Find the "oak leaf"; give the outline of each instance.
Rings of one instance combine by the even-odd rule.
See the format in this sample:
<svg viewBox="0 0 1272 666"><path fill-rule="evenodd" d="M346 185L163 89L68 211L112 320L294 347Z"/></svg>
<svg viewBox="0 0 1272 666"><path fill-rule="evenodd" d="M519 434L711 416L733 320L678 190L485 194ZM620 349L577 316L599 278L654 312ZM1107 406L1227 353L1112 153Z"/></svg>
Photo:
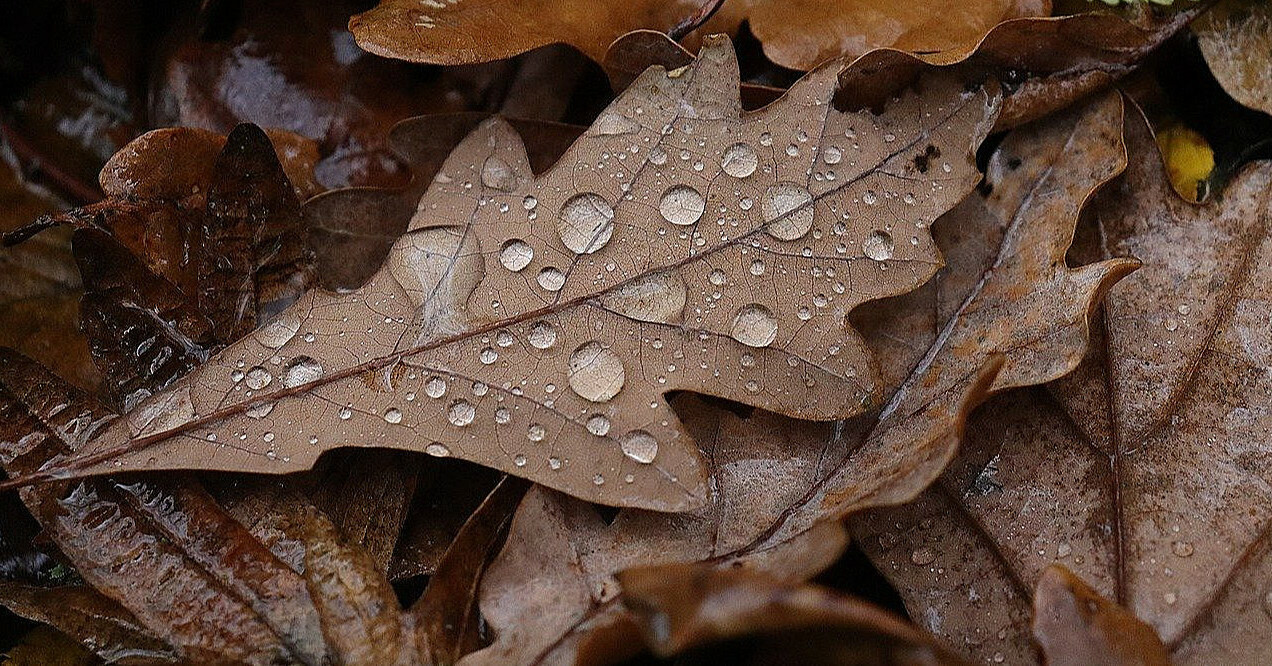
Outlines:
<svg viewBox="0 0 1272 666"><path fill-rule="evenodd" d="M1174 197L1144 118L1132 112L1124 124L1131 165L1117 186L1101 194L1092 207L1085 254L1134 253L1146 267L1109 293L1092 355L1073 375L1042 390L1013 393L991 403L969 424L968 445L939 482L914 505L878 513L858 526L861 544L902 593L911 612L968 652L987 658L998 652L1011 661L1029 661L1028 607L1031 585L1053 561L1071 568L1102 595L1124 606L1159 632L1175 663L1263 663L1272 656L1272 615L1267 613L1268 543L1267 478L1269 367L1267 268L1272 263L1268 229L1272 170L1266 162L1247 165L1211 203L1200 207Z"/></svg>
<svg viewBox="0 0 1272 666"><path fill-rule="evenodd" d="M480 605L496 638L490 647L469 656L464 663L542 663L566 660L626 622L615 574L630 567L703 561L718 567L747 566L786 579L803 580L834 561L845 538L835 519L864 508L907 502L934 480L956 452L965 414L989 392L1052 380L1077 366L1086 348L1090 313L1105 290L1135 264L1117 259L1069 269L1064 259L1079 210L1091 193L1126 165L1116 134L1121 112L1120 97L1101 98L1090 113L1072 112L1044 131L1048 149L1013 169L1006 154L991 162L992 195L974 195L939 220L933 230L951 263L940 281L903 297L869 306L870 315L856 318L888 362L883 380L892 390L887 409L833 426L793 421L758 412L747 418L687 400L678 403L711 465L710 504L693 512L666 516L626 508L607 521L587 504L541 488L531 489L515 516L506 544L483 581ZM1066 170L1049 168L1068 148L1074 155ZM1019 143L1039 143L1027 134Z"/></svg>
<svg viewBox="0 0 1272 666"><path fill-rule="evenodd" d="M1051 565L1042 573L1034 593L1033 635L1040 647L1046 664L1050 666L1085 666L1105 664L1109 666L1167 666L1171 663L1167 652L1154 630L1125 609L1107 600L1062 565Z"/></svg>
<svg viewBox="0 0 1272 666"><path fill-rule="evenodd" d="M1248 0L1223 0L1200 17L1193 25L1199 47L1211 71L1227 93L1240 103L1250 108L1272 114L1272 70L1269 66L1269 54L1272 50L1272 9L1265 3Z"/></svg>
<svg viewBox="0 0 1272 666"><path fill-rule="evenodd" d="M647 29L674 33L693 26L693 46L705 36L718 31L735 34L745 20L764 45L765 54L777 64L806 71L827 60L840 57L853 58L875 48L889 47L911 52L928 53L970 48L991 28L1006 20L1050 14L1050 0L938 0L921 3L878 2L874 0L795 1L745 0L724 3L714 17L699 28L702 9L712 7L706 2L680 0L676 2L553 2L549 1L477 3L465 2L422 4L405 0L382 0L378 6L351 19L349 25L360 45L372 53L419 62L453 65L497 60L557 42L569 43L599 62L613 41L631 30Z"/></svg>
<svg viewBox="0 0 1272 666"><path fill-rule="evenodd" d="M351 293L310 292L270 322L142 404L57 469L79 473L190 468L282 473L307 468L324 449L340 446L397 447L465 458L601 503L676 510L702 503L706 494L703 461L662 397L671 390L689 390L734 399L802 418L824 420L853 416L869 406L877 387L867 352L844 318L859 303L911 290L926 280L941 262L926 227L965 194L979 177L970 153L992 123L997 96L943 77L928 81L881 113L839 111L831 105L839 64L811 72L774 105L747 115L739 112L737 62L727 40L717 39L684 71L651 70L610 106L556 166L536 179L520 142L506 122L487 121L456 150L421 200L410 225L372 281Z"/></svg>

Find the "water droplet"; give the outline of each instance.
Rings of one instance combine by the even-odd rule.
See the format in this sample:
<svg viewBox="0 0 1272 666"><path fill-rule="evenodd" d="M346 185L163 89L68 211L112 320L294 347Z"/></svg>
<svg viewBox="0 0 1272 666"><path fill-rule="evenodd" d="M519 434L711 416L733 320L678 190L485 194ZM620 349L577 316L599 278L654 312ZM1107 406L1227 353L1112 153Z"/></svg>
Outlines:
<svg viewBox="0 0 1272 666"><path fill-rule="evenodd" d="M758 158L754 149L746 143L739 142L731 145L723 152L721 159L721 166L725 173L736 178L744 178L753 174L758 165Z"/></svg>
<svg viewBox="0 0 1272 666"><path fill-rule="evenodd" d="M479 358L482 363L487 365L495 363L498 358L498 353L493 347L484 347L479 354Z"/></svg>
<svg viewBox="0 0 1272 666"><path fill-rule="evenodd" d="M724 286L727 282L727 277L723 270L715 269L709 275L709 281L716 286Z"/></svg>
<svg viewBox="0 0 1272 666"><path fill-rule="evenodd" d="M512 333L505 329L506 330L500 330L496 335L496 344L500 347L508 347L515 343L515 337Z"/></svg>
<svg viewBox="0 0 1272 666"><path fill-rule="evenodd" d="M1189 314L1191 310L1190 306L1186 304L1182 304L1177 307L1177 312L1181 315L1185 315L1185 316Z"/></svg>
<svg viewBox="0 0 1272 666"><path fill-rule="evenodd" d="M814 211L811 205L812 197L808 190L794 183L786 182L768 188L762 202L763 221L768 224L767 231L771 236L780 240L795 240L804 236L813 227Z"/></svg>
<svg viewBox="0 0 1272 666"><path fill-rule="evenodd" d="M467 426L474 420L476 411L474 406L470 403L464 400L454 400L448 408L447 416L450 423L456 426Z"/></svg>
<svg viewBox="0 0 1272 666"><path fill-rule="evenodd" d="M673 323L679 320L687 300L687 289L679 274L673 271L664 271L646 275L602 295L599 300L607 309L641 321L665 323Z"/></svg>
<svg viewBox="0 0 1272 666"><path fill-rule="evenodd" d="M449 457L451 453L448 447L440 443L434 442L429 444L425 448L425 453L432 456L439 457Z"/></svg>
<svg viewBox="0 0 1272 666"><path fill-rule="evenodd" d="M754 303L742 307L737 311L730 328L730 334L735 340L752 347L765 347L772 343L776 337L777 331L777 323L771 312L765 306Z"/></svg>
<svg viewBox="0 0 1272 666"><path fill-rule="evenodd" d="M557 228L558 233L564 245L574 252L580 254L592 253L602 248L612 237L614 227L613 223L614 211L611 205L602 197L594 193L586 192L575 196L566 201L560 212Z"/></svg>
<svg viewBox="0 0 1272 666"><path fill-rule="evenodd" d="M546 428L540 424L536 423L530 425L527 430L527 438L533 442L540 442L546 437Z"/></svg>
<svg viewBox="0 0 1272 666"><path fill-rule="evenodd" d="M702 195L695 189L686 185L675 185L667 190L662 196L659 206L659 210L664 218L671 223L679 225L692 225L700 219L705 209L705 201Z"/></svg>
<svg viewBox="0 0 1272 666"><path fill-rule="evenodd" d="M531 326L528 337L530 344L535 348L543 350L551 348L555 344L557 337L556 327L548 321L538 321Z"/></svg>
<svg viewBox="0 0 1272 666"><path fill-rule="evenodd" d="M511 420L511 411L503 407L495 409L495 422L498 424L508 424Z"/></svg>
<svg viewBox="0 0 1272 666"><path fill-rule="evenodd" d="M765 263L759 259L755 259L751 264L749 269L752 274L756 276L762 275L765 271Z"/></svg>
<svg viewBox="0 0 1272 666"><path fill-rule="evenodd" d="M432 376L426 381L424 389L426 395L434 399L443 397L447 390L447 383L445 379L439 376Z"/></svg>
<svg viewBox="0 0 1272 666"><path fill-rule="evenodd" d="M515 170L504 160L497 156L490 156L485 160L481 174L481 182L487 187L503 191L511 191L516 188L517 180Z"/></svg>
<svg viewBox="0 0 1272 666"><path fill-rule="evenodd" d="M840 149L834 146L827 146L824 150L822 154L823 161L827 164L831 165L838 164L842 158L842 153Z"/></svg>
<svg viewBox="0 0 1272 666"><path fill-rule="evenodd" d="M1179 326L1179 321L1172 317L1168 317L1164 323L1164 328L1168 331L1172 332L1177 330Z"/></svg>
<svg viewBox="0 0 1272 666"><path fill-rule="evenodd" d="M522 270L532 261L534 254L533 248L523 240L515 238L505 242L502 247L499 258L502 265L507 269L514 272L518 272Z"/></svg>
<svg viewBox="0 0 1272 666"><path fill-rule="evenodd" d="M1194 547L1190 542L1184 541L1175 541L1172 546L1172 550L1176 556L1183 557L1190 557L1195 551Z"/></svg>
<svg viewBox="0 0 1272 666"><path fill-rule="evenodd" d="M522 454L516 454L513 459L514 465L518 467L523 467L528 463L526 456Z"/></svg>
<svg viewBox="0 0 1272 666"><path fill-rule="evenodd" d="M247 386L253 390L258 390L263 388L272 382L273 378L270 372L261 366L258 365L248 370L245 376Z"/></svg>
<svg viewBox="0 0 1272 666"><path fill-rule="evenodd" d="M561 460L556 457L550 457L548 461L549 467L553 470L558 470L561 468L562 464Z"/></svg>
<svg viewBox="0 0 1272 666"><path fill-rule="evenodd" d="M246 410L246 415L251 418L256 419L260 419L266 417L274 409L274 402L261 402L253 405Z"/></svg>
<svg viewBox="0 0 1272 666"><path fill-rule="evenodd" d="M323 368L317 360L307 356L297 356L289 362L285 368L282 380L283 386L289 388L309 383L318 379L323 375Z"/></svg>
<svg viewBox="0 0 1272 666"><path fill-rule="evenodd" d="M656 439L649 433L643 430L634 430L624 435L620 440L620 447L626 456L637 462L645 464L653 463L658 451L658 444Z"/></svg>
<svg viewBox="0 0 1272 666"><path fill-rule="evenodd" d="M523 208L528 211L534 209L537 205L537 199L532 195L526 195L523 200Z"/></svg>
<svg viewBox="0 0 1272 666"><path fill-rule="evenodd" d="M390 407L382 414L385 421L391 424L397 424L401 422L403 417L402 413L399 409Z"/></svg>
<svg viewBox="0 0 1272 666"><path fill-rule="evenodd" d="M605 436L608 432L611 426L610 420L605 415L599 414L593 414L586 422L586 426L589 432L597 436Z"/></svg>
<svg viewBox="0 0 1272 666"><path fill-rule="evenodd" d="M290 311L284 311L254 333L256 338L262 345L272 349L280 348L293 338L300 328L300 318Z"/></svg>
<svg viewBox="0 0 1272 666"><path fill-rule="evenodd" d="M863 241L862 246L863 253L871 259L878 261L884 261L892 258L894 253L895 245L891 235L884 231L880 230L875 230Z"/></svg>
<svg viewBox="0 0 1272 666"><path fill-rule="evenodd" d="M338 417L342 420L348 420L352 417L353 411L351 407L346 405L340 409L338 413Z"/></svg>
<svg viewBox="0 0 1272 666"><path fill-rule="evenodd" d="M537 280L538 284L543 288L549 291L559 291L565 284L565 274L556 267L546 267L538 273Z"/></svg>
<svg viewBox="0 0 1272 666"><path fill-rule="evenodd" d="M276 435L271 431L267 431L262 434L262 440L268 443L274 441Z"/></svg>
<svg viewBox="0 0 1272 666"><path fill-rule="evenodd" d="M912 563L919 566L925 566L930 564L936 560L936 554L930 547L922 547L912 551L910 558Z"/></svg>
<svg viewBox="0 0 1272 666"><path fill-rule="evenodd" d="M638 130L640 126L633 120L627 117L617 113L608 112L602 114L594 123L591 128L590 132L597 135L618 135L627 134Z"/></svg>
<svg viewBox="0 0 1272 666"><path fill-rule="evenodd" d="M772 146L772 137L769 132L765 132L760 135L760 140L761 145L766 146Z"/></svg>
<svg viewBox="0 0 1272 666"><path fill-rule="evenodd" d="M603 485L605 481L604 476L598 473L593 478L593 483L598 486Z"/></svg>
<svg viewBox="0 0 1272 666"><path fill-rule="evenodd" d="M592 402L606 402L619 393L625 381L625 369L618 355L597 341L590 341L574 350L570 357L568 379L570 385L576 394Z"/></svg>

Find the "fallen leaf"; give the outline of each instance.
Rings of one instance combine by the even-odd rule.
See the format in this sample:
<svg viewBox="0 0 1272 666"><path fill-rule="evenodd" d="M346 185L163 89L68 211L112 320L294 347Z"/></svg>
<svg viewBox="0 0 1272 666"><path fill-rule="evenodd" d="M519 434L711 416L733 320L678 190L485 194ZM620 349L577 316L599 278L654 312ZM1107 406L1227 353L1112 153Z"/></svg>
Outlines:
<svg viewBox="0 0 1272 666"><path fill-rule="evenodd" d="M1050 562L1062 562L1107 597L1148 623L1160 634L1175 663L1263 663L1272 657L1272 615L1267 614L1268 526L1272 520L1266 508L1268 296L1261 272L1269 265L1268 216L1272 172L1266 162L1247 166L1205 207L1174 197L1144 118L1132 112L1124 128L1132 164L1116 187L1101 194L1092 207L1087 254L1133 253L1147 266L1108 295L1099 343L1075 374L1042 390L1013 393L991 403L968 425L969 442L939 483L912 506L877 513L856 529L864 549L900 590L913 616L981 659L1002 653L1012 663L1031 660L1028 626L1030 588Z"/></svg>
<svg viewBox="0 0 1272 666"><path fill-rule="evenodd" d="M349 445L407 448L470 460L598 502L677 511L705 500L703 462L661 396L672 390L695 390L810 419L844 418L868 408L876 387L867 354L843 318L858 303L911 290L929 277L940 261L925 229L978 179L971 152L993 120L995 96L946 79L924 81L922 94L905 97L879 115L832 108L837 65L809 74L779 104L739 117L736 60L727 40L716 40L688 71L653 71L616 101L550 171L534 179L519 140L507 123L489 120L463 142L440 171L382 269L364 287L348 293L310 292L250 337L234 344L103 432L69 467L87 474L139 469L192 468L282 473L308 468L324 449ZM906 231L868 212L899 201L906 209Z"/></svg>
<svg viewBox="0 0 1272 666"><path fill-rule="evenodd" d="M674 2L550 2L440 3L423 5L405 0L382 0L378 6L350 19L350 27L362 48L376 54L413 61L451 65L489 61L512 56L548 44L566 42L599 62L612 42L627 32L642 29L670 32L697 16L705 2L686 0ZM765 54L779 65L807 71L824 61L841 57L850 59L875 48L888 47L920 53L940 52L971 47L991 28L1007 19L1048 15L1050 0L938 0L922 3L889 3L872 0L796 1L744 0L724 3L716 15L695 32L690 44L695 47L705 35L717 32L736 34L743 22L748 22L753 33L763 42Z"/></svg>
<svg viewBox="0 0 1272 666"><path fill-rule="evenodd" d="M1171 662L1167 652L1154 630L1125 609L1107 600L1062 565L1052 565L1043 571L1034 593L1033 635L1042 649L1044 661L1049 666L1133 666L1168 666Z"/></svg>
<svg viewBox="0 0 1272 666"><path fill-rule="evenodd" d="M1122 110L1120 97L1110 94L1043 127L1028 128L1009 138L990 163L990 195L972 196L939 220L933 229L951 262L942 280L909 295L867 307L876 316L857 318L885 360L883 383L892 389L885 410L831 427L757 413L744 420L724 410L680 403L711 466L710 504L689 514L665 515L626 509L607 522L590 505L540 488L531 489L514 519L507 543L483 581L481 609L495 635L493 645L466 658L464 664L565 662L575 652L625 621L614 573L633 566L704 561L720 567L746 566L791 580L805 580L833 561L845 541L836 519L865 508L907 502L933 481L955 453L967 412L989 392L1049 381L1073 369L1086 351L1090 312L1106 289L1135 265L1129 260L1110 260L1070 269L1064 259L1080 209L1091 193L1126 166L1118 131Z"/></svg>
<svg viewBox="0 0 1272 666"><path fill-rule="evenodd" d="M714 658L722 662L744 657L745 663L870 664L957 665L966 663L936 640L905 621L867 603L818 586L791 584L747 570L723 571L697 565L673 565L626 570L618 575L628 607L637 615L647 644L661 657L681 656L699 663Z"/></svg>
<svg viewBox="0 0 1272 666"><path fill-rule="evenodd" d="M88 586L44 588L10 582L0 582L0 604L29 619L44 623L92 647L92 653L109 663L128 664L176 662L176 656L166 645L143 626L123 607ZM7 663L19 662L11 651ZM32 659L32 663L49 663Z"/></svg>
<svg viewBox="0 0 1272 666"><path fill-rule="evenodd" d="M1250 108L1272 114L1272 31L1272 9L1266 3L1253 0L1222 0L1199 17L1191 28L1197 36L1198 45L1211 71L1227 93L1240 103Z"/></svg>

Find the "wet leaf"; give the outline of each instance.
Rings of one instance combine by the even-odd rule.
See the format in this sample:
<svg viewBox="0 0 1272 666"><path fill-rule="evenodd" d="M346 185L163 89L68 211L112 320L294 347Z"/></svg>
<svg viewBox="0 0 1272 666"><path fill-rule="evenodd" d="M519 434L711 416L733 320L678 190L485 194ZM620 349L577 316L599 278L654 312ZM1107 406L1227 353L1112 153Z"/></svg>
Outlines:
<svg viewBox="0 0 1272 666"><path fill-rule="evenodd" d="M489 61L514 55L560 41L574 46L599 62L612 41L632 30L645 29L668 32L696 18L704 3L691 0L672 2L522 2L422 4L405 0L382 0L376 8L352 18L349 26L362 47L377 54L419 62L457 64ZM764 45L765 54L777 64L806 71L827 60L842 57L850 59L875 48L887 47L925 54L972 47L990 28L1005 20L1049 14L1050 0L939 0L920 3L892 3L873 0L796 1L744 0L726 3L691 39L694 46L706 35L717 32L736 34L744 20Z"/></svg>
<svg viewBox="0 0 1272 666"><path fill-rule="evenodd" d="M1211 71L1227 93L1240 103L1250 108L1272 114L1272 10L1267 3L1250 0L1222 0L1200 17L1192 26L1202 53Z"/></svg>
<svg viewBox="0 0 1272 666"><path fill-rule="evenodd" d="M694 512L669 516L623 509L609 523L586 504L543 489L531 489L515 517L506 545L483 582L481 609L496 637L492 646L467 658L464 663L539 663L563 660L626 621L613 574L633 566L704 561L720 567L747 566L789 579L806 579L834 560L844 540L836 518L867 508L908 502L936 478L955 453L967 412L990 392L1050 381L1077 366L1087 348L1090 312L1106 289L1135 265L1129 260L1109 260L1071 269L1064 261L1082 203L1126 165L1118 132L1122 109L1120 98L1112 94L1044 126L1024 130L1006 142L990 163L991 194L971 197L937 222L934 230L951 263L941 281L904 297L872 306L858 320L885 360L883 382L893 390L884 410L830 427L757 413L748 418L686 402L679 405L711 465L710 504Z"/></svg>
<svg viewBox="0 0 1272 666"><path fill-rule="evenodd" d="M93 654L110 663L129 664L167 663L176 661L176 656L166 645L143 626L123 607L89 587L84 586L45 588L8 582L0 582L0 603L22 616L45 623L91 647ZM49 663L33 659L31 663ZM10 661L5 663L12 663L14 655L10 653Z"/></svg>
<svg viewBox="0 0 1272 666"><path fill-rule="evenodd" d="M1034 594L1033 634L1041 648L1045 663L1051 666L1072 666L1106 664L1110 666L1128 665L1165 666L1171 663L1168 653L1153 629L1122 608L1104 598L1063 566L1052 565L1043 571Z"/></svg>
<svg viewBox="0 0 1272 666"><path fill-rule="evenodd" d="M941 643L901 619L864 602L815 585L794 585L747 570L722 571L695 565L672 565L627 570L618 575L628 607L638 616L647 644L661 657L680 655L694 662L724 663L742 659L749 663L957 665L965 663Z"/></svg>
<svg viewBox="0 0 1272 666"><path fill-rule="evenodd" d="M1124 128L1132 164L1115 188L1105 191L1091 207L1092 230L1078 248L1088 255L1134 253L1146 266L1108 294L1099 344L1074 375L1043 390L1016 392L990 404L969 425L969 444L937 485L913 506L879 513L862 528L861 544L902 592L913 615L941 626L937 633L981 658L1003 653L1008 661L1029 660L1028 604L1032 585L1052 561L1071 568L1103 596L1127 608L1159 633L1175 663L1260 663L1272 656L1272 616L1265 612L1268 588L1266 470L1268 419L1268 298L1262 273L1269 264L1268 218L1271 171L1266 162L1247 166L1206 206L1191 205L1174 196L1143 117L1131 112Z"/></svg>
<svg viewBox="0 0 1272 666"><path fill-rule="evenodd" d="M694 390L809 419L844 418L868 408L877 387L867 354L843 317L861 302L910 291L932 274L940 262L925 227L960 198L978 177L969 152L993 121L995 95L944 79L931 80L881 113L837 111L831 105L838 65L812 72L779 103L739 118L736 61L726 39L711 43L691 68L670 73L654 70L620 97L552 169L535 179L513 129L501 121L487 121L454 152L420 201L411 223L376 276L358 290L343 294L315 291L106 430L70 467L91 474L123 469L197 468L281 473L309 467L321 451L338 446L393 446L471 460L601 503L674 510L701 504L705 498L703 462L661 396L672 390ZM883 210L898 205L907 211L902 222Z"/></svg>

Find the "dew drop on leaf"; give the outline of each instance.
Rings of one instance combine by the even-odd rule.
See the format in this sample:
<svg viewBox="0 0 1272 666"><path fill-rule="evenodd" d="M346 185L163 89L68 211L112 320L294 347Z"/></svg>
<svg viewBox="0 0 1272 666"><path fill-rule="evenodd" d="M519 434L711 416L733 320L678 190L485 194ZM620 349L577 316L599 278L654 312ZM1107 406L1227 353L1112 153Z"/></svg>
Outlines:
<svg viewBox="0 0 1272 666"><path fill-rule="evenodd" d="M464 399L453 401L448 408L447 415L449 421L452 425L459 426L466 426L472 423L475 417L475 407Z"/></svg>
<svg viewBox="0 0 1272 666"><path fill-rule="evenodd" d="M431 398L437 399L443 397L447 390L447 383L445 379L439 376L432 376L426 382L424 388L425 394Z"/></svg>
<svg viewBox="0 0 1272 666"><path fill-rule="evenodd" d="M491 156L486 159L482 168L481 177L482 184L487 187L503 191L511 191L515 188L517 179L514 170L508 163L498 156Z"/></svg>
<svg viewBox="0 0 1272 666"><path fill-rule="evenodd" d="M544 350L551 348L556 343L557 335L555 326L549 322L545 321L538 321L531 326L528 337L530 344L537 349Z"/></svg>
<svg viewBox="0 0 1272 666"><path fill-rule="evenodd" d="M543 288L549 291L559 291L565 284L565 274L556 267L546 267L538 274L537 279L538 284Z"/></svg>
<svg viewBox="0 0 1272 666"><path fill-rule="evenodd" d="M884 261L892 258L894 253L895 245L892 236L885 231L875 230L863 241L862 246L863 253L871 259L878 261Z"/></svg>
<svg viewBox="0 0 1272 666"><path fill-rule="evenodd" d="M597 436L605 436L608 432L611 425L610 421L605 415L599 414L595 414L588 418L586 425L589 432Z"/></svg>
<svg viewBox="0 0 1272 666"><path fill-rule="evenodd" d="M585 399L594 402L604 402L610 400L621 391L625 381L625 370L621 360L617 354L597 341L590 341L578 347L570 356L568 382L574 392Z"/></svg>
<svg viewBox="0 0 1272 666"><path fill-rule="evenodd" d="M451 455L449 448L440 443L434 442L429 444L425 448L425 453L432 456L439 457L447 457Z"/></svg>
<svg viewBox="0 0 1272 666"><path fill-rule="evenodd" d="M659 205L659 209L663 217L669 222L679 225L692 225L700 219L705 210L705 201L702 195L695 189L686 185L675 185L664 192Z"/></svg>
<svg viewBox="0 0 1272 666"><path fill-rule="evenodd" d="M527 438L533 442L540 442L546 437L546 429L542 424L534 423L529 426L527 430Z"/></svg>
<svg viewBox="0 0 1272 666"><path fill-rule="evenodd" d="M814 210L810 204L812 197L808 190L797 184L786 182L769 187L766 192L762 204L763 219L767 225L767 233L780 240L795 240L804 236L811 229L814 218Z"/></svg>
<svg viewBox="0 0 1272 666"><path fill-rule="evenodd" d="M758 157L754 149L748 144L740 142L733 144L726 148L721 157L721 166L724 172L735 178L744 178L753 174L758 165Z"/></svg>
<svg viewBox="0 0 1272 666"><path fill-rule="evenodd" d="M735 315L730 328L730 335L737 341L752 347L766 347L775 340L777 332L777 322L769 309L759 304L754 303L741 307Z"/></svg>
<svg viewBox="0 0 1272 666"><path fill-rule="evenodd" d="M245 382L248 387L253 390L258 390L263 388L271 383L273 379L272 374L262 366L255 366L246 372L245 378Z"/></svg>
<svg viewBox="0 0 1272 666"><path fill-rule="evenodd" d="M562 207L558 221L557 230L563 244L575 253L582 254L595 252L605 246L612 236L614 228L613 224L614 210L606 200L595 193L586 192L571 197Z"/></svg>
<svg viewBox="0 0 1272 666"><path fill-rule="evenodd" d="M515 238L505 242L502 247L499 258L502 265L507 269L514 272L518 272L522 270L532 261L534 254L533 248L523 240Z"/></svg>
<svg viewBox="0 0 1272 666"><path fill-rule="evenodd" d="M649 433L643 430L634 430L624 435L620 440L620 447L626 456L639 463L648 464L653 462L658 453L658 444L656 439Z"/></svg>
<svg viewBox="0 0 1272 666"><path fill-rule="evenodd" d="M383 417L386 422L392 424L397 424L401 422L403 417L402 412L396 408L389 408L384 412Z"/></svg>
<svg viewBox="0 0 1272 666"><path fill-rule="evenodd" d="M284 387L290 388L314 381L322 377L323 369L320 363L314 358L307 356L297 356L288 363L283 374L282 383Z"/></svg>

